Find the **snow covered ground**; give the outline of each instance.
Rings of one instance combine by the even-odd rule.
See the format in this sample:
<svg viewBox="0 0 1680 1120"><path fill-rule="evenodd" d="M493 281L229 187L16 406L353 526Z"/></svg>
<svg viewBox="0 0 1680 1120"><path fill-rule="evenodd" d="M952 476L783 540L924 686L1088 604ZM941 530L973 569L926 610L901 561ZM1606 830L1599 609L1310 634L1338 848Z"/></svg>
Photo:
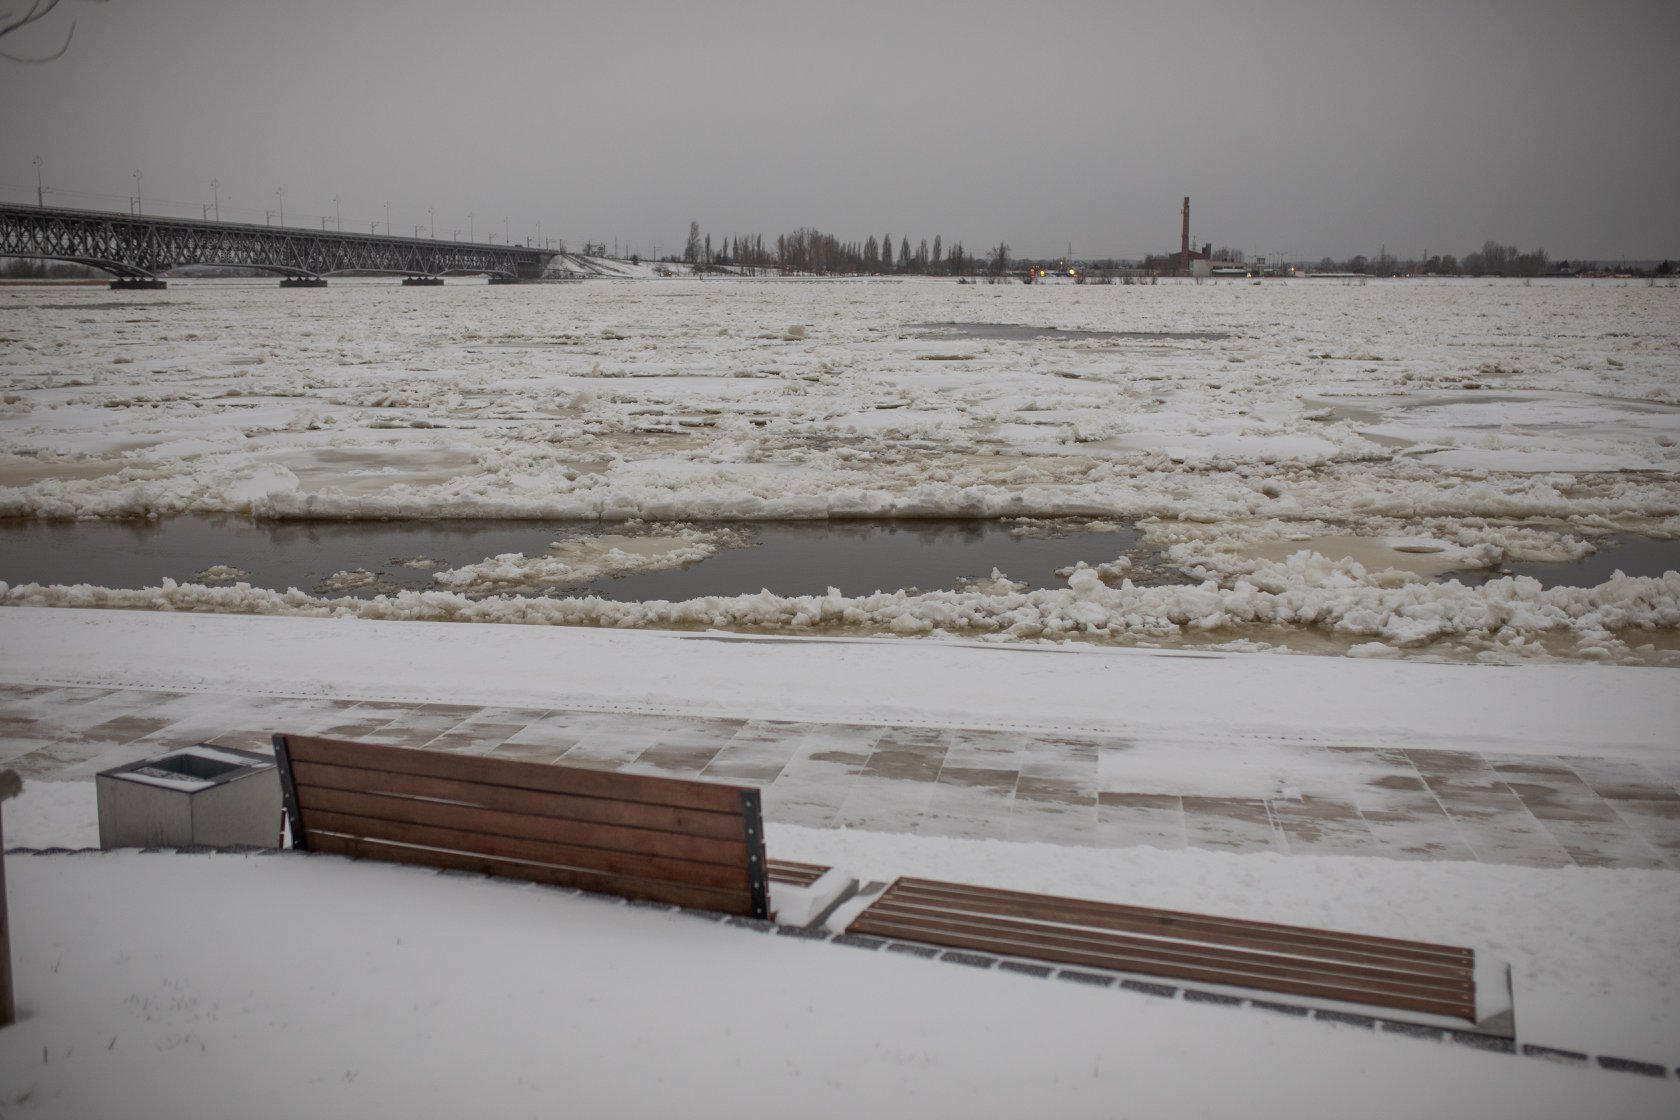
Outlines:
<svg viewBox="0 0 1680 1120"><path fill-rule="evenodd" d="M1569 656L1665 663L1679 646L1680 586L1670 577L1616 577L1595 588L1546 589L1525 578L1431 582L1440 571L1582 556L1611 532L1680 537L1680 288L1637 284L1436 282L1002 286L923 282L767 282L643 279L618 283L419 289L338 280L327 291L282 291L266 283L188 282L148 295L43 288L0 290L0 515L72 518L235 512L263 518L508 517L693 521L876 517L1083 517L1135 521L1192 579L1174 587L1131 586L1119 557L1095 555L1071 588L1023 596L1002 585L921 595L795 600L750 596L648 607L590 600L541 609L484 597L553 557L499 557L447 577L436 594L350 608L366 616L965 635L1157 642L1254 642L1323 650L1502 658ZM6 601L320 614L324 602L190 587L121 597L34 587L5 589ZM615 562L605 545L580 570Z"/></svg>
<svg viewBox="0 0 1680 1120"><path fill-rule="evenodd" d="M8 857L23 1021L0 1034L0 1106L8 1116L185 1120L189 1118L737 1115L746 1117L1295 1116L1667 1117L1674 1113L1676 1082L1502 1055L1366 1030L801 941L531 888L317 858L119 854Z"/></svg>
<svg viewBox="0 0 1680 1120"><path fill-rule="evenodd" d="M13 855L8 865L25 1022L0 1037L0 1081L21 1116L146 1115L224 1115L241 1092L273 1093L273 1113L451 1115L472 1098L508 1114L563 1095L588 1111L635 1115L703 1093L749 1115L895 1113L909 1100L932 1115L1017 1115L1025 1101L1076 1115L1268 1114L1413 1116L1425 1109L1507 1115L1668 1115L1676 1083L1266 1015L815 945L508 886L332 861L250 857ZM1605 757L1671 772L1679 708L1668 670L1591 665L1484 666L869 640L745 638L741 636L19 608L0 613L0 680L199 693L210 716L231 697L310 697L758 716L778 720L886 720L1007 730L1130 733L1142 775L1240 790L1274 783L1273 767L1311 745L1433 746ZM1676 872L1135 848L1109 849L775 825L767 838L774 857L834 864L871 879L911 874L1470 945L1512 962L1520 1043L1675 1066L1680 1048L1680 892ZM87 779L33 782L6 809L7 842L31 846L91 843L93 794ZM443 1057L471 1053L474 1079Z"/></svg>
<svg viewBox="0 0 1680 1120"><path fill-rule="evenodd" d="M255 698L326 697L1136 735L1139 772L1250 788L1302 745L1460 749L1608 759L1673 773L1680 705L1670 662L1680 627L1680 572L1551 590L1523 578L1436 582L1441 572L1583 554L1612 533L1680 537L1680 289L1634 285L1431 283L1001 287L926 283L758 283L649 279L618 283L419 289L353 281L302 293L259 283L176 283L165 293L0 288L0 516L70 518L232 513L268 518L521 517L671 521L650 543L640 528L605 523L599 548L491 558L446 572L437 589L364 601L196 582L140 590L0 584L0 680ZM1662 1064L1664 1080L800 941L530 889L322 859L122 854L8 858L21 1022L0 1034L0 1114L52 1116L711 1114L1672 1116L1680 1057L1680 875L1672 871L1071 847L777 825L771 854L837 864L873 878L908 873L1469 944L1513 962L1520 1042ZM742 596L657 604L495 595L565 565L597 573L699 559L752 519L938 515L1132 521L1190 577L1176 586L1133 584L1123 558L1095 555L1060 588L1030 593L1007 582L868 596ZM66 773L4 807L8 844L84 843L92 822L91 783ZM1335 660L1240 652L1271 646L1360 654Z"/></svg>

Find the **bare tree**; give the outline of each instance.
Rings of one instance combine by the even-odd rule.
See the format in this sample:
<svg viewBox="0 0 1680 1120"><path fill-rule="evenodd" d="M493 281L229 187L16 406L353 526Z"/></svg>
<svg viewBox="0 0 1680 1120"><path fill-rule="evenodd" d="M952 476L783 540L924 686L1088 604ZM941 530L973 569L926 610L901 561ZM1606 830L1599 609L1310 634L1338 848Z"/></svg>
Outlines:
<svg viewBox="0 0 1680 1120"><path fill-rule="evenodd" d="M684 252L684 261L692 265L699 263L699 258L702 251L702 246L699 227L697 222L691 222L687 241Z"/></svg>
<svg viewBox="0 0 1680 1120"><path fill-rule="evenodd" d="M991 269L994 276L1001 278L1007 273L1010 261L1009 255L1011 251L1006 243L1001 243L990 252Z"/></svg>
<svg viewBox="0 0 1680 1120"><path fill-rule="evenodd" d="M20 13L14 6L0 11L0 39L41 20L57 8L61 0L30 0L28 7ZM37 57L15 55L6 51L0 51L0 57L10 61L26 63L40 63L49 62L63 56L68 50L78 22L72 18L63 41L57 50L50 54ZM85 0L85 2L103 3L107 0Z"/></svg>

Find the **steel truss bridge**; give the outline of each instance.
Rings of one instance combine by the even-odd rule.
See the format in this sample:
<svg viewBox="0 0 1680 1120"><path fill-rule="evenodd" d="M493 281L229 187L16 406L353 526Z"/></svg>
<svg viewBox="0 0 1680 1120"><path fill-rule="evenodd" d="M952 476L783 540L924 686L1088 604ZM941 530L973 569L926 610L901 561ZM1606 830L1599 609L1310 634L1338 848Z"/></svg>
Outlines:
<svg viewBox="0 0 1680 1120"><path fill-rule="evenodd" d="M115 275L120 283L146 283L159 287L158 274L182 265L239 266L273 272L296 282L320 283L325 275L365 271L431 279L447 274L488 274L493 280L538 279L558 252L541 249L339 232L0 204L0 256L58 259L95 267Z"/></svg>

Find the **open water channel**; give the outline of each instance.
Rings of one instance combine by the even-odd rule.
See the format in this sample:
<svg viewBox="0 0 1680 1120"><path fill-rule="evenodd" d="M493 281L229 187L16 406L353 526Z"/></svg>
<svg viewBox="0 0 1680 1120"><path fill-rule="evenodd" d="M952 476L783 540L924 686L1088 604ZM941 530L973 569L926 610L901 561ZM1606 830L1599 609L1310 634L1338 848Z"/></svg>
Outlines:
<svg viewBox="0 0 1680 1120"><path fill-rule="evenodd" d="M636 532L621 525L476 520L407 522L313 521L258 522L236 517L180 517L157 521L0 521L0 581L141 589L169 578L186 584L215 566L240 570L242 580L256 587L369 597L398 590L436 588L432 573L509 553L542 556L552 543ZM1065 586L1057 569L1131 558L1131 577L1141 584L1186 580L1131 529L1094 531L1082 525L1021 527L1005 521L940 520L925 521L756 522L725 525L746 542L681 568L641 572L577 583L510 589L520 594L596 595L624 601L669 600L774 592L783 595L822 595L832 586L851 596L902 589L949 589L964 580L988 578L995 569L1033 589ZM1509 563L1499 570L1442 575L1474 583L1505 574L1530 575L1547 586L1595 586L1618 572L1653 577L1680 567L1680 542L1620 536L1603 541L1594 555L1569 563ZM342 572L365 572L375 577L362 586L346 586L332 577Z"/></svg>

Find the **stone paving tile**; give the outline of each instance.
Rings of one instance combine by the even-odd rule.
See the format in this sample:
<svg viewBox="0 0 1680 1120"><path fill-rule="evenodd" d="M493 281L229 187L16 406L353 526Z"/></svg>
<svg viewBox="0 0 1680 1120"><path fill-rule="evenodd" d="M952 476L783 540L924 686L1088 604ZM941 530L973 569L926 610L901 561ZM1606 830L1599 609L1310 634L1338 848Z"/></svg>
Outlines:
<svg viewBox="0 0 1680 1120"><path fill-rule="evenodd" d="M922 814L930 804L935 784L931 781L905 781L873 775L859 775L853 781L845 799L834 818L836 827L857 828L878 831L911 832L916 831Z"/></svg>
<svg viewBox="0 0 1680 1120"><path fill-rule="evenodd" d="M1193 796L1187 796L1182 799L1187 842L1190 847L1211 850L1283 850L1279 834L1272 824L1266 803L1257 799Z"/></svg>
<svg viewBox="0 0 1680 1120"><path fill-rule="evenodd" d="M1680 802L1680 790L1638 762L1626 760L1600 759L1572 756L1563 759L1596 794L1605 799L1625 800Z"/></svg>
<svg viewBox="0 0 1680 1120"><path fill-rule="evenodd" d="M52 746L55 740L20 737L0 732L0 766L11 768L12 761Z"/></svg>
<svg viewBox="0 0 1680 1120"><path fill-rule="evenodd" d="M778 778L794 755L799 745L797 734L790 734L778 740L748 728L725 743L698 776L719 781L752 784L769 784Z"/></svg>
<svg viewBox="0 0 1680 1120"><path fill-rule="evenodd" d="M1637 834L1662 854L1673 864L1680 868L1680 802L1657 800L1641 800L1625 799L1613 803L1616 812Z"/></svg>
<svg viewBox="0 0 1680 1120"><path fill-rule="evenodd" d="M950 733L940 729L890 728L880 736L862 770L864 775L906 782L935 782L945 762L951 739Z"/></svg>
<svg viewBox="0 0 1680 1120"><path fill-rule="evenodd" d="M1096 799L1064 802L1038 802L1021 800L1018 782L1016 800L1009 816L1007 837L1010 841L1051 843L1080 847L1099 846L1097 830L1098 810Z"/></svg>
<svg viewBox="0 0 1680 1120"><path fill-rule="evenodd" d="M1283 833L1290 853L1350 855L1372 854L1378 843L1374 833L1353 801L1305 795L1299 800L1280 799L1268 802L1273 822Z"/></svg>
<svg viewBox="0 0 1680 1120"><path fill-rule="evenodd" d="M560 759L565 763L615 769L631 765L646 748L646 740L632 731L615 727L597 726L584 731Z"/></svg>
<svg viewBox="0 0 1680 1120"><path fill-rule="evenodd" d="M1612 826L1596 821L1557 821L1544 821L1547 832L1577 866L1588 867L1674 869L1678 864L1666 858L1660 850L1617 820Z"/></svg>
<svg viewBox="0 0 1680 1120"><path fill-rule="evenodd" d="M698 778L715 759L724 746L721 742L686 743L681 741L656 743L646 748L634 761L639 767L652 769L680 777Z"/></svg>
<svg viewBox="0 0 1680 1120"><path fill-rule="evenodd" d="M8 766L26 779L52 778L65 780L90 777L101 770L145 757L150 752L121 743L81 740L58 740L12 759Z"/></svg>
<svg viewBox="0 0 1680 1120"><path fill-rule="evenodd" d="M1103 846L1146 846L1168 850L1183 849L1188 843L1183 814L1182 798L1174 795L1103 790L1098 793L1096 839Z"/></svg>
<svg viewBox="0 0 1680 1120"><path fill-rule="evenodd" d="M1443 799L1450 797L1472 797L1476 795L1510 795L1501 777L1482 755L1466 752L1409 749L1404 752L1430 790Z"/></svg>
<svg viewBox="0 0 1680 1120"><path fill-rule="evenodd" d="M62 712L51 714L51 722L56 730L53 737L69 737L128 718L175 697L174 693L136 692L92 692L88 690L64 690L77 695L66 703ZM108 728L99 734L106 737L123 733L119 728ZM37 702L44 705L54 703L53 697L45 697ZM164 724L170 721L168 717L161 717ZM128 737L137 738L148 731Z"/></svg>
<svg viewBox="0 0 1680 1120"><path fill-rule="evenodd" d="M457 726L476 710L459 706L423 705L404 710L396 711L388 721L378 727L357 736L363 742L419 748L425 747L434 739Z"/></svg>
<svg viewBox="0 0 1680 1120"><path fill-rule="evenodd" d="M832 827L850 790L848 784L802 779L790 779L785 776L764 789L763 808L766 821L817 828Z"/></svg>
<svg viewBox="0 0 1680 1120"><path fill-rule="evenodd" d="M504 743L525 725L518 723L491 722L469 719L458 724L453 728L443 733L426 745L425 749L470 754L485 754Z"/></svg>
<svg viewBox="0 0 1680 1120"><path fill-rule="evenodd" d="M606 717L559 711L546 714L522 728L495 750L499 753L528 749L547 751L556 750L563 754L574 746L599 724L595 721L604 721Z"/></svg>
<svg viewBox="0 0 1680 1120"><path fill-rule="evenodd" d="M1505 784L1537 819L1549 822L1616 822L1615 812L1569 767L1536 761L1495 762L1494 769L1502 778Z"/></svg>
<svg viewBox="0 0 1680 1120"><path fill-rule="evenodd" d="M1019 733L958 729L950 732L947 740L946 765L977 769L1016 768L1027 747L1027 737Z"/></svg>
<svg viewBox="0 0 1680 1120"><path fill-rule="evenodd" d="M984 769L946 765L942 770L932 790L927 807L923 812L918 832L922 834L959 838L981 839L999 836L1001 824L1011 821L1017 773L1005 768Z"/></svg>

